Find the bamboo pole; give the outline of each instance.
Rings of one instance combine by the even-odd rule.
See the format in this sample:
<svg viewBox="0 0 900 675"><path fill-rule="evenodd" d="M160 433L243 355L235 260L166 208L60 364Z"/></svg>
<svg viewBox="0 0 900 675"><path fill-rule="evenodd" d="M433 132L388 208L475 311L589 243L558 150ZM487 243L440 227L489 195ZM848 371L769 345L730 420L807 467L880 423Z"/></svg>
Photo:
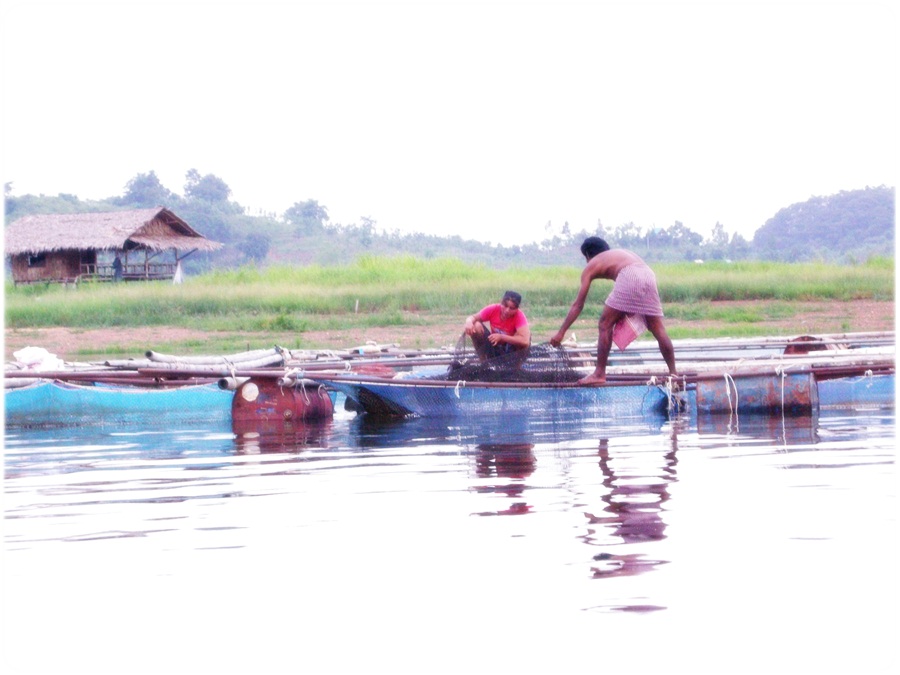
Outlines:
<svg viewBox="0 0 900 675"><path fill-rule="evenodd" d="M150 350L146 351L146 357L149 361L164 363L209 364L234 363L262 360L271 357L283 361L284 350L275 346L274 348L255 350L229 355L185 356L172 355L160 353Z"/></svg>
<svg viewBox="0 0 900 675"><path fill-rule="evenodd" d="M44 379L125 382L127 378L149 385L157 381L174 381L183 385L188 378L207 380L234 377L280 378L297 379L315 373L353 375L353 370L372 365L408 368L448 365L454 360L454 353L446 350L400 350L391 345L368 345L383 351L363 353L321 351L317 352L293 352L277 347L225 356L178 357L147 351L153 359L108 361L104 364L70 364L65 370L43 371L9 369L5 374L5 379L38 380ZM694 377L709 373L716 377L741 373L772 374L776 372L795 372L805 368L826 378L843 372L860 373L867 371L892 372L895 363L894 332L883 332L829 334L817 337L849 343L856 348L812 351L805 354L764 354L751 356L752 350L782 347L792 343L792 338L776 337L752 338L723 338L675 341L676 353L698 351L702 353L678 360L679 370L686 376ZM626 353L617 352L612 355L607 373L608 379L666 377L660 370L660 358L646 359L646 351L659 357L655 341L638 347L630 346ZM587 348L565 346L567 358L575 364L587 364L593 360ZM748 351L748 355L733 359L724 359L714 353L721 350ZM297 358L301 354L311 360L300 362Z"/></svg>

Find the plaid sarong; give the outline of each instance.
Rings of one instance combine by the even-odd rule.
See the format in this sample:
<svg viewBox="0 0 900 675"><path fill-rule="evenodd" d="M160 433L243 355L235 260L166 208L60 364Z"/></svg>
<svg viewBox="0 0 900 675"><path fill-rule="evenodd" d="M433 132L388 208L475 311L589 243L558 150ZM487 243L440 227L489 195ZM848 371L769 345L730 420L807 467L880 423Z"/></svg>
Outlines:
<svg viewBox="0 0 900 675"><path fill-rule="evenodd" d="M607 306L626 313L647 316L664 316L658 290L655 274L645 263L634 263L622 269L614 283L613 289L605 302Z"/></svg>

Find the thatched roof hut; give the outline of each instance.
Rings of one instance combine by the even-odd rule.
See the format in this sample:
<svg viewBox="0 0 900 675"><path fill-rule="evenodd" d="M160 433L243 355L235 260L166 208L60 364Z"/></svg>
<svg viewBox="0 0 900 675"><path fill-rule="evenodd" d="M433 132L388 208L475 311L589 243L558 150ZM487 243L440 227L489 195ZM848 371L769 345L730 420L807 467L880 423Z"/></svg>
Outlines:
<svg viewBox="0 0 900 675"><path fill-rule="evenodd" d="M214 251L223 245L207 239L166 208L157 208L109 212L36 215L26 216L8 224L5 233L6 254L11 257L14 282L21 283L40 281L75 281L87 278L162 279L174 277L180 260L196 251ZM103 253L109 258L120 253L126 257L124 265L118 274L110 260L102 262ZM169 251L174 255L172 262L149 262L161 253ZM143 262L128 264L128 257L136 252L143 252ZM179 257L180 250L188 252Z"/></svg>

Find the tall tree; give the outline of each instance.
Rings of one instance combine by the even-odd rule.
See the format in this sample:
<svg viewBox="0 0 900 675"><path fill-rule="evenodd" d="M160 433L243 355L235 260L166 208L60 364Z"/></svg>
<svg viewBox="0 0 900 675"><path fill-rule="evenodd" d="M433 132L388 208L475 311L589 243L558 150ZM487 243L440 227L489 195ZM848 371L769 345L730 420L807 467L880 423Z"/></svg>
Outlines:
<svg viewBox="0 0 900 675"><path fill-rule="evenodd" d="M324 223L330 219L326 207L319 204L317 200L309 199L303 202L296 202L288 209L284 212L284 218L287 222L295 227L295 233L298 235L307 235L322 231L324 228Z"/></svg>
<svg viewBox="0 0 900 675"><path fill-rule="evenodd" d="M199 172L195 169L190 169L186 175L186 182L184 188L185 196L192 199L198 199L215 204L228 202L231 194L231 190L225 182L220 178L212 174L201 176Z"/></svg>
<svg viewBox="0 0 900 675"><path fill-rule="evenodd" d="M171 203L174 194L162 185L155 172L151 170L148 174L138 174L125 185L125 193L121 199L123 205L148 208L158 206L165 206Z"/></svg>
<svg viewBox="0 0 900 675"><path fill-rule="evenodd" d="M268 254L271 244L271 238L268 234L257 232L250 232L238 246L241 251L247 260L258 263L264 260Z"/></svg>

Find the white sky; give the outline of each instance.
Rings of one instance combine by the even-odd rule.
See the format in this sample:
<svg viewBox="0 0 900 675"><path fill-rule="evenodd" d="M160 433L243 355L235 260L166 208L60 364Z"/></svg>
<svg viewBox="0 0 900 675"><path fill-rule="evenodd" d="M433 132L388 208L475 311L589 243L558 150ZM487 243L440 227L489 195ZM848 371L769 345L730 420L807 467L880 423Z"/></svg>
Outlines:
<svg viewBox="0 0 900 675"><path fill-rule="evenodd" d="M468 1L348 2L191 1L59 2L2 0L2 177L16 195L72 193L85 200L120 195L133 176L154 170L166 187L181 194L188 168L221 177L244 207L281 213L296 202L314 198L328 209L332 221L348 224L370 216L382 229L447 234L511 244L543 239L546 224L592 229L600 219L609 230L631 220L640 227L670 227L676 220L706 236L716 222L749 237L781 208L813 196L897 182L897 14L891 2L740 2Z"/></svg>

